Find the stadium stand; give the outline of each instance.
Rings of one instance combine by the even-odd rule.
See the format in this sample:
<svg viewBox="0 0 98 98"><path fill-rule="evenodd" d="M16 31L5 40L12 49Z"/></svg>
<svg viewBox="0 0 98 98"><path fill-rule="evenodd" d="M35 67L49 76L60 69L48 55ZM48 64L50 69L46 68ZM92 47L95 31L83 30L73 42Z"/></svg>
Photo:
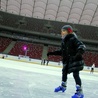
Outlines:
<svg viewBox="0 0 98 98"><path fill-rule="evenodd" d="M8 38L1 38L0 36L0 52L3 52L11 42L12 40Z"/></svg>
<svg viewBox="0 0 98 98"><path fill-rule="evenodd" d="M72 25L78 32L76 32L81 38L91 40L96 40L97 42L98 38L97 34L98 28L98 27L90 26L86 25L74 24L67 23L54 21L48 20L39 19L26 17L24 19L24 16L20 16L12 14L6 13L1 11L0 13L2 16L4 21L0 22L0 24L8 27L19 28L22 30L37 31L35 32L45 33L49 33L60 34L60 29L63 25L68 24ZM43 46L32 44L31 46L31 44L27 44L27 46L30 47L30 51L28 51L28 56L30 56L32 58L41 59L42 52L43 48ZM88 64L88 66L92 65L93 62L95 62L96 66L98 66L98 62L97 57L98 59L98 54L96 53L91 52L87 52L84 54L84 58L87 66ZM18 56L19 54L24 55L24 51L23 51L19 48L22 44L23 45L27 43L23 42L25 43L21 42L17 42L13 48L10 52L9 54L13 55L17 55ZM9 39L0 38L0 52L4 51L5 48L10 44L11 40ZM53 56L52 56L48 58L50 59L49 60L55 61L59 62L61 58L58 56L59 57ZM56 47L52 46L50 46L48 51L52 51L57 49ZM51 25L52 29L47 28L49 29L47 30L46 26L47 24ZM23 26L21 22L19 21L22 20L27 23L24 25ZM3 41L3 45L2 43ZM37 46L38 46L39 46L38 48ZM36 46L37 48L36 50Z"/></svg>
<svg viewBox="0 0 98 98"><path fill-rule="evenodd" d="M95 64L95 66L98 67L98 53L86 51L84 55L83 55L85 62L87 66L91 66L94 62Z"/></svg>
<svg viewBox="0 0 98 98"><path fill-rule="evenodd" d="M42 33L49 33L60 34L61 28L63 25L68 24L72 26L73 26L73 28L77 30L76 34L77 32L77 36L78 34L81 38L85 39L94 40L98 40L97 33L98 30L97 27L85 25L75 24L68 23L55 21L47 20L32 18L20 16L16 15L3 12L0 12L1 15L2 13L3 20L6 20L1 22L2 25L16 28L21 28L19 29L34 31ZM47 24L51 25L52 28L49 29L49 27L47 31L46 26L47 25L49 25ZM23 21L24 22L24 26L21 22L19 21Z"/></svg>
<svg viewBox="0 0 98 98"><path fill-rule="evenodd" d="M48 61L52 61L59 62L62 60L61 57L62 56L57 56L51 55L53 56L50 55L48 59L50 60ZM58 47L50 46L48 48L48 52L50 52L60 49Z"/></svg>
<svg viewBox="0 0 98 98"><path fill-rule="evenodd" d="M13 15L8 13L9 14L2 12L0 12L1 16L2 14L3 20L1 23L1 25L12 27L17 28L19 24L18 21L22 19L23 18L17 15Z"/></svg>
<svg viewBox="0 0 98 98"><path fill-rule="evenodd" d="M85 64L88 66L91 66L94 62L95 64L95 66L98 67L98 53L94 52L92 52L86 51L83 56L84 60L85 60ZM49 60L52 61L58 62L61 61L61 57L60 56L56 56L52 55L54 56L49 56ZM60 49L57 47L53 46L49 46L48 52L49 50L49 52L54 51Z"/></svg>
<svg viewBox="0 0 98 98"><path fill-rule="evenodd" d="M24 42L19 41L17 42L16 43L14 47L13 47L9 53L11 55L19 56L20 55L25 55L25 50L24 52L23 47L26 46L27 47L29 51L27 52L27 56L29 56L31 58L37 59L41 59L42 55L43 47L43 45L39 44L35 44ZM94 62L97 68L98 66L98 53L94 52L86 51L83 56L86 64L87 66L91 66ZM0 36L0 52L2 53L8 46L11 42L12 40L8 38L1 38ZM49 61L53 61L58 62L62 60L61 56L56 56L52 55L54 56L49 56ZM59 47L53 46L49 46L48 48L48 52L55 51L55 50L59 50Z"/></svg>
<svg viewBox="0 0 98 98"><path fill-rule="evenodd" d="M23 42L16 42L16 44L15 45L9 53L11 55L19 56L20 55L25 55L25 50L22 48L27 47L28 53L27 51L27 56L29 56L31 58L37 59L41 59L42 56L43 46L39 44L35 44Z"/></svg>

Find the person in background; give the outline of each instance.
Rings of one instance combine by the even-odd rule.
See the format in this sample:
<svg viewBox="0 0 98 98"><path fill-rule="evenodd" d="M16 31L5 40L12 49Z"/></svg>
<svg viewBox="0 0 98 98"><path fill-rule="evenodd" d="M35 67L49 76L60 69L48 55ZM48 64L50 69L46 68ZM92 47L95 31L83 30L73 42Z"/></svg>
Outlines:
<svg viewBox="0 0 98 98"><path fill-rule="evenodd" d="M46 61L45 57L44 59L41 60L41 65L45 65Z"/></svg>
<svg viewBox="0 0 98 98"><path fill-rule="evenodd" d="M6 57L3 55L2 58L3 59Z"/></svg>
<svg viewBox="0 0 98 98"><path fill-rule="evenodd" d="M90 73L94 73L95 63L93 63L93 65L91 67Z"/></svg>
<svg viewBox="0 0 98 98"><path fill-rule="evenodd" d="M43 65L43 59L41 59L41 65Z"/></svg>
<svg viewBox="0 0 98 98"><path fill-rule="evenodd" d="M46 65L48 66L49 62L48 58L47 61Z"/></svg>
<svg viewBox="0 0 98 98"><path fill-rule="evenodd" d="M45 65L46 61L45 57L43 60L43 65Z"/></svg>

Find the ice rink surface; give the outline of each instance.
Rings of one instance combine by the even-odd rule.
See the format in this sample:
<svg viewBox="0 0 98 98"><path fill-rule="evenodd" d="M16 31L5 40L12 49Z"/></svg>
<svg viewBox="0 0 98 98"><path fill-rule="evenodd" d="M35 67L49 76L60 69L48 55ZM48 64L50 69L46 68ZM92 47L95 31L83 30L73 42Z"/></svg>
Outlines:
<svg viewBox="0 0 98 98"><path fill-rule="evenodd" d="M63 69L56 67L46 66L34 64L22 62L8 60L0 59L0 98L71 98L71 97L75 92L75 83L72 74L69 74L68 76L68 80L67 89L65 93L60 92L58 93L54 93L54 88L60 85L61 81L61 70ZM98 73L91 74L88 72L83 71L82 70L81 75L83 86L84 95L85 97L83 98L98 98Z"/></svg>

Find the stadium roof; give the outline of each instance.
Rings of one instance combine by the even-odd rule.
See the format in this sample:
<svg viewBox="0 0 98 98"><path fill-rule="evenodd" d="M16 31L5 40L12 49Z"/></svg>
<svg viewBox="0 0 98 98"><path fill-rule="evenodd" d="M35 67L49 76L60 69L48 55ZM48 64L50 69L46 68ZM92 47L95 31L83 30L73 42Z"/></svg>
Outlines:
<svg viewBox="0 0 98 98"><path fill-rule="evenodd" d="M57 21L61 21L70 23L83 24L87 25L98 26L98 0L0 0L0 9L3 11L11 13L20 15L30 17L42 19L52 20Z"/></svg>

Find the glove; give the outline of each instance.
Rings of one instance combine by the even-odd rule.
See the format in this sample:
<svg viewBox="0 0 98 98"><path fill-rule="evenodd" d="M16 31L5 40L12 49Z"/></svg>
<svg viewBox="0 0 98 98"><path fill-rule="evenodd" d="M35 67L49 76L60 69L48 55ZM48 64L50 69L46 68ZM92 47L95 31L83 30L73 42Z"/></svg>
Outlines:
<svg viewBox="0 0 98 98"><path fill-rule="evenodd" d="M49 53L47 53L47 56L49 56Z"/></svg>
<svg viewBox="0 0 98 98"><path fill-rule="evenodd" d="M47 55L48 56L52 54L52 52L48 52Z"/></svg>

